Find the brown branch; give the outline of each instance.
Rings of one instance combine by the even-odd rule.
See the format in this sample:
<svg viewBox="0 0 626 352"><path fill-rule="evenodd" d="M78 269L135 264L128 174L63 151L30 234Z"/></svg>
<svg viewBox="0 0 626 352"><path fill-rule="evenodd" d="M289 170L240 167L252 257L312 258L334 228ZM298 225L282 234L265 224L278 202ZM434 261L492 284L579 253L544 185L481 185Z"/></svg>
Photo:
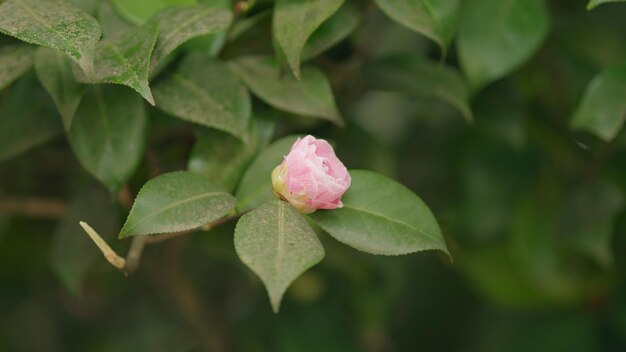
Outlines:
<svg viewBox="0 0 626 352"><path fill-rule="evenodd" d="M52 199L24 199L10 198L8 199L0 200L0 215L18 215L36 218L57 219L62 217L66 213L67 208L64 202Z"/></svg>

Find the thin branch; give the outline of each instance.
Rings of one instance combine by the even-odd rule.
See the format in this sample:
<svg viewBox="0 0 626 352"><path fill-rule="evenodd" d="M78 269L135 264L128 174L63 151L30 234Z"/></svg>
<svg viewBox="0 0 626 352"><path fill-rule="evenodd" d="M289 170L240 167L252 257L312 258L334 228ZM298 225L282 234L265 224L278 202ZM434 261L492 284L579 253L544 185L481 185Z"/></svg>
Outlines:
<svg viewBox="0 0 626 352"><path fill-rule="evenodd" d="M112 249L104 240L91 226L86 223L81 221L79 224L94 242L102 252L105 258L115 267L123 271L126 267L127 261L112 250Z"/></svg>
<svg viewBox="0 0 626 352"><path fill-rule="evenodd" d="M67 207L63 201L51 199L24 199L10 198L8 199L0 200L0 214L13 215L18 215L36 218L57 219L62 217L66 213Z"/></svg>
<svg viewBox="0 0 626 352"><path fill-rule="evenodd" d="M135 236L132 241L126 259L120 256L112 250L112 249L96 231L85 222L78 222L81 226L101 251L106 259L115 267L121 271L126 275L132 274L138 268L144 248L148 244L158 243L202 230L207 231L229 221L237 218L243 214L238 214L227 216L205 225L201 227L185 231L152 237L146 236Z"/></svg>

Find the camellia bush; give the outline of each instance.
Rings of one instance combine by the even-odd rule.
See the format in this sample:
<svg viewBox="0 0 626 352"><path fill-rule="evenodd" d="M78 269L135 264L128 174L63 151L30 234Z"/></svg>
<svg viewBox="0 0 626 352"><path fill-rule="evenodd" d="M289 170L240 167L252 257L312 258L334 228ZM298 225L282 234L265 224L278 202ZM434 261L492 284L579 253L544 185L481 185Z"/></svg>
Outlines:
<svg viewBox="0 0 626 352"><path fill-rule="evenodd" d="M605 4L619 0L0 0L0 235L22 225L14 217L53 219L42 225L49 236L49 264L66 291L80 298L86 289L114 296L106 280L113 267L131 278L111 286L131 286L143 271L168 288L204 350L230 350L219 323L205 321L193 281L184 281L185 264L215 279L228 292L228 275L248 275L248 267L265 286L273 312L278 313L286 291L293 284L296 300L316 300L322 287L342 287L342 279L320 279L319 272L309 270L327 258L330 269L322 277L345 274L363 294L349 295L365 325L361 345L372 351L394 349L394 335L380 329L392 320L385 313L408 298L401 295L408 281L420 286L437 285L437 274L413 279L403 260L434 260L429 264L460 276L471 291L490 302L514 309L576 309L591 306L623 313L623 261L612 254L625 244L612 234L626 231L626 4ZM615 346L626 342L626 320L609 314L603 321ZM306 339L269 350L301 351ZM457 350L454 341L433 343L435 350ZM247 339L235 349L265 350ZM397 350L414 350L416 345L400 338ZM219 272L221 258L237 269ZM353 350L313 344L312 350ZM258 279L251 279L243 292L255 291ZM202 241L186 249L175 243ZM395 256L435 258L434 259L396 259ZM515 346L513 336L501 346ZM242 305L260 305L254 298Z"/></svg>

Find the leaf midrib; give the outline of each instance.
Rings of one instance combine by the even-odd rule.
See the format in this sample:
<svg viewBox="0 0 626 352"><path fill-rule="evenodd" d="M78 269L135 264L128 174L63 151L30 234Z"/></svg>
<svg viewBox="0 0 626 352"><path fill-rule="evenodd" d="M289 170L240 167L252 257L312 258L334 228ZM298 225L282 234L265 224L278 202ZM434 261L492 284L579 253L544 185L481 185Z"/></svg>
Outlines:
<svg viewBox="0 0 626 352"><path fill-rule="evenodd" d="M131 231L140 224L151 218L152 218L178 206L196 201L204 198L208 198L215 195L224 195L227 193L221 192L207 192L195 196L184 199L174 202L169 205L158 210L145 216L130 226L127 230L123 231L123 234L129 233Z"/></svg>
<svg viewBox="0 0 626 352"><path fill-rule="evenodd" d="M130 61L123 53L117 45L116 46L113 42L110 42L103 44L103 47L110 48L113 53L122 61L125 67L131 74L132 85L136 84L140 85L142 80L136 70L130 65ZM105 80L110 78L110 76L105 77L99 77L99 80Z"/></svg>
<svg viewBox="0 0 626 352"><path fill-rule="evenodd" d="M196 94L204 101L210 105L215 107L222 113L226 115L230 118L234 117L234 114L226 110L223 105L216 100L209 94L199 86L195 82L180 74L174 74L173 78L184 86L192 92Z"/></svg>
<svg viewBox="0 0 626 352"><path fill-rule="evenodd" d="M284 202L278 200L277 220L277 232L278 234L276 259L274 265L274 276L273 280L275 283L280 282L280 278L283 277L281 267L282 258L284 253L284 214L285 208Z"/></svg>
<svg viewBox="0 0 626 352"><path fill-rule="evenodd" d="M388 217L387 215L372 211L352 206L344 203L343 207L368 214L377 217L384 219L389 221L403 226L413 230L421 234L438 243L441 243L441 241L422 229L406 223L402 221Z"/></svg>

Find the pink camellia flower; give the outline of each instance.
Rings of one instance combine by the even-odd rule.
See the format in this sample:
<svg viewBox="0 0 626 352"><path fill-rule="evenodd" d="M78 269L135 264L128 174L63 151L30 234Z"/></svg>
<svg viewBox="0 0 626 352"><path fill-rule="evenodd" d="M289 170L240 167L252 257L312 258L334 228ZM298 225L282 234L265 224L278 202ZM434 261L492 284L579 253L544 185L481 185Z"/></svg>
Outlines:
<svg viewBox="0 0 626 352"><path fill-rule="evenodd" d="M284 157L283 162L272 171L272 183L274 193L282 199L288 201L294 208L307 215L319 209L334 209L343 207L341 198L351 184L351 178L345 166L336 156L332 146L326 141L322 139L317 139L310 135L294 142L289 154Z"/></svg>

